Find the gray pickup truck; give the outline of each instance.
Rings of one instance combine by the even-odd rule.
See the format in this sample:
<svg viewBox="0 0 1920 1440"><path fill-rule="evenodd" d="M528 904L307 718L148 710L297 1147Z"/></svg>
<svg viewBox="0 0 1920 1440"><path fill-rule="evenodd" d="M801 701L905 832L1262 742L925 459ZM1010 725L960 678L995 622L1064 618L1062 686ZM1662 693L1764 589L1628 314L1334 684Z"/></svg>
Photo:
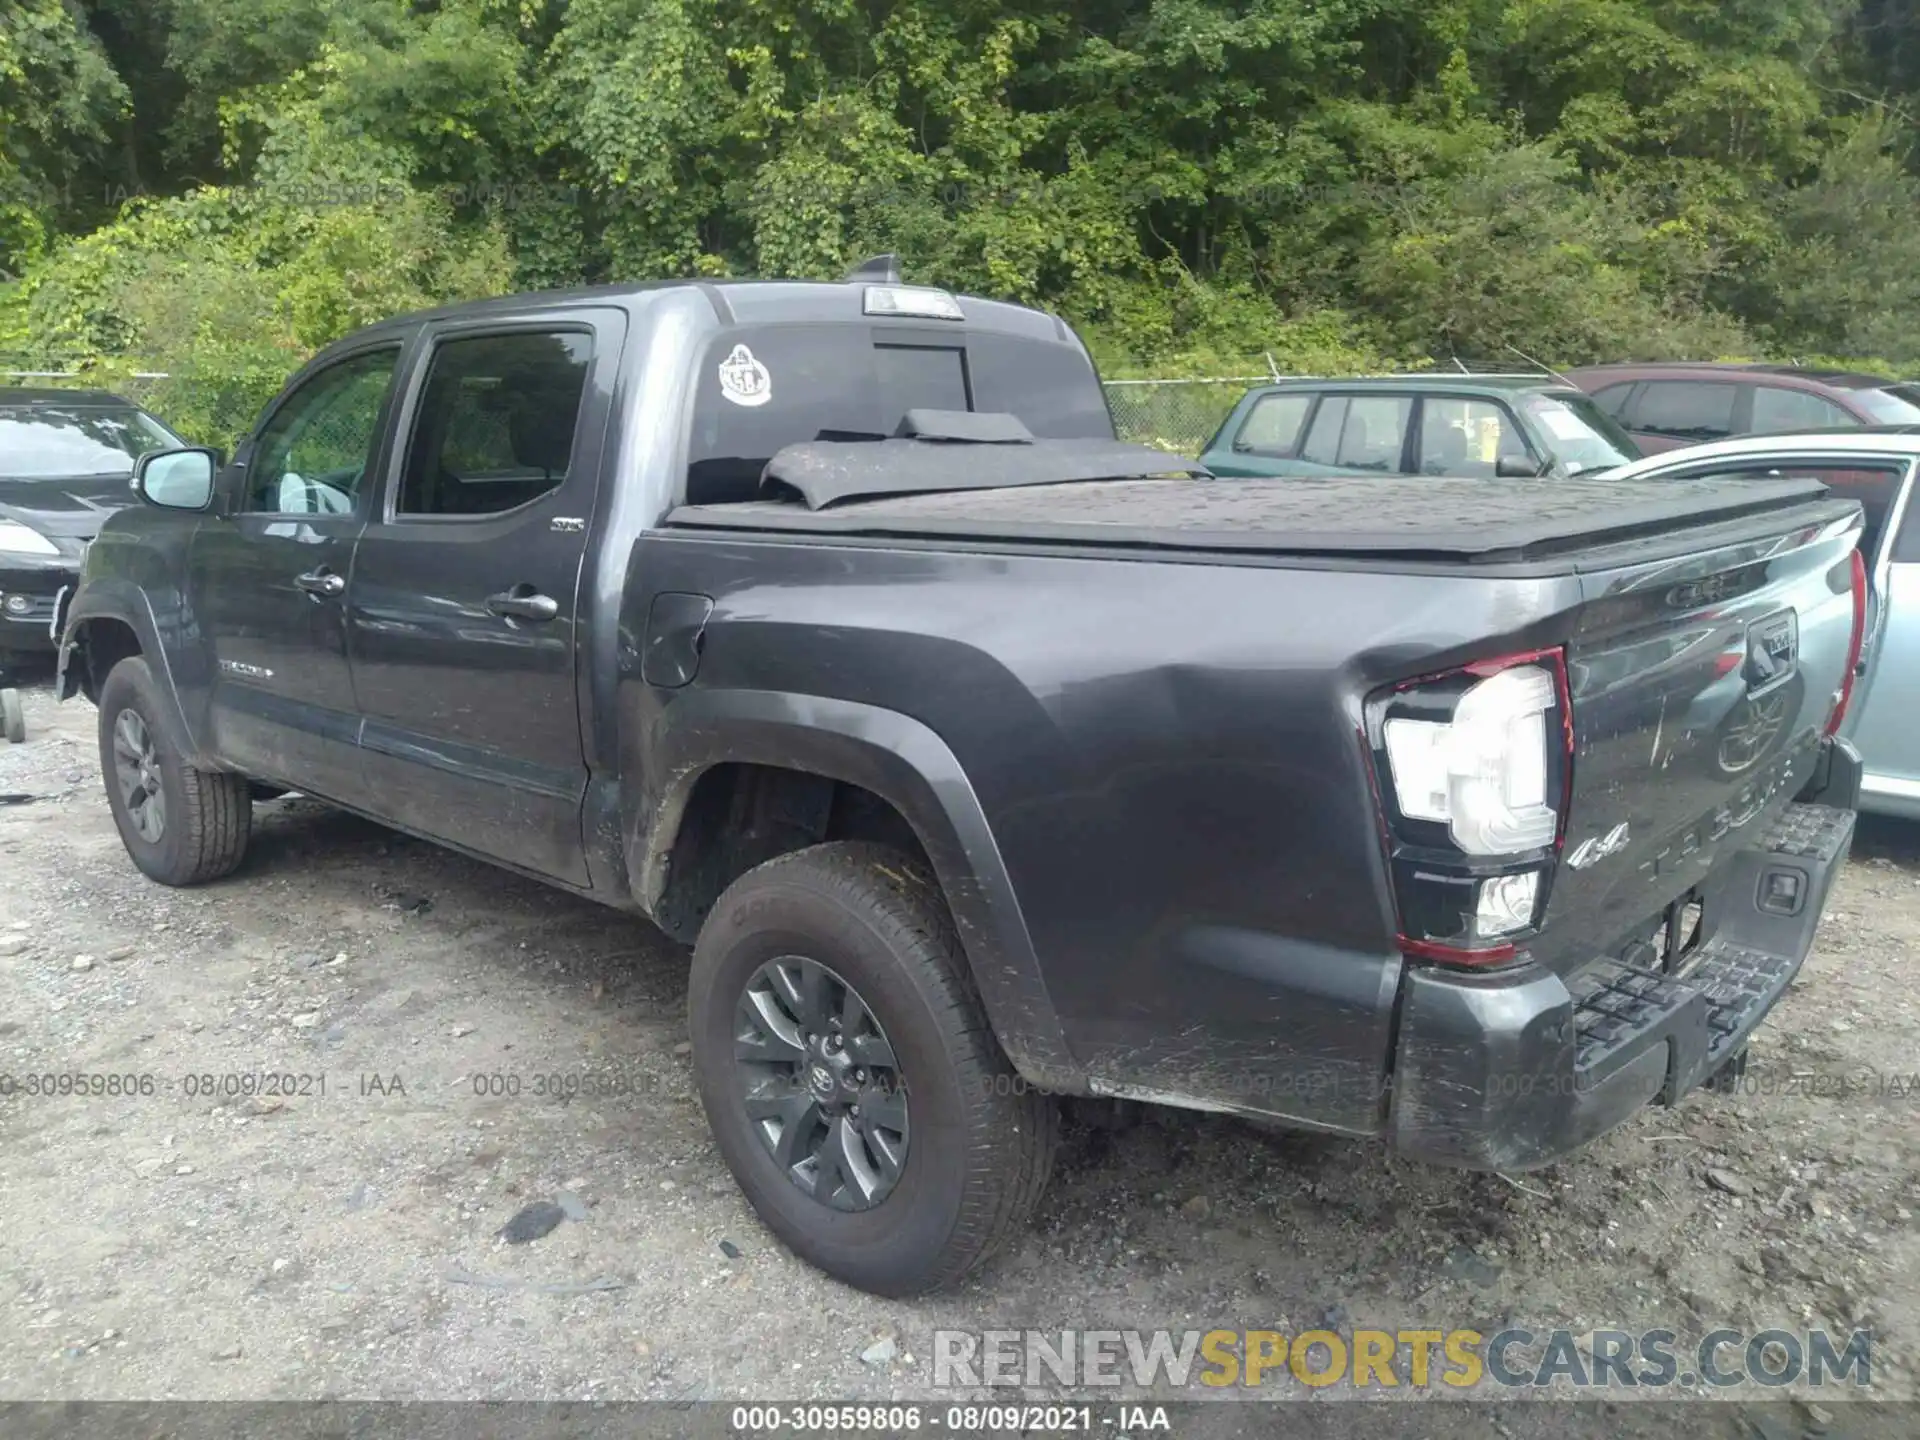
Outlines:
<svg viewBox="0 0 1920 1440"><path fill-rule="evenodd" d="M1057 1095L1128 1097L1383 1141L1411 1158L1500 1170L1547 1164L1639 1111L1726 1075L1801 963L1853 830L1859 759L1836 738L1861 633L1860 508L1807 481L1642 484L1367 477L1216 482L1159 453L1117 444L1093 365L1067 325L1031 310L860 275L844 283L682 283L503 299L388 321L347 337L298 373L230 459L192 448L142 456L134 483L147 503L107 520L63 621L62 687L97 703L108 801L134 864L163 884L209 882L242 864L257 787L288 787L643 917L690 946L692 1066L720 1151L761 1217L796 1252L854 1286L900 1295L952 1282L1020 1227L1049 1175Z"/></svg>

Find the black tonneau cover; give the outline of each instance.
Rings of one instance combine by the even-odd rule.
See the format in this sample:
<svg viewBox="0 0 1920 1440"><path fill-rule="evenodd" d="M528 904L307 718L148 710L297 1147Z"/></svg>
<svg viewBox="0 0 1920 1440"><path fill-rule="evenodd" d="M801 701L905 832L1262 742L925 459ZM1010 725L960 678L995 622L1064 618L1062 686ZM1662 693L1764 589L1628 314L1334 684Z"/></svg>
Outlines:
<svg viewBox="0 0 1920 1440"><path fill-rule="evenodd" d="M1338 476L1276 479L1145 479L987 489L856 502L818 511L775 501L677 508L665 520L670 527L884 537L1066 543L1297 555L1378 555L1476 561L1524 559L1791 508L1825 496L1826 487L1812 480L1503 480L1450 477ZM999 452L964 446L968 463L990 472Z"/></svg>

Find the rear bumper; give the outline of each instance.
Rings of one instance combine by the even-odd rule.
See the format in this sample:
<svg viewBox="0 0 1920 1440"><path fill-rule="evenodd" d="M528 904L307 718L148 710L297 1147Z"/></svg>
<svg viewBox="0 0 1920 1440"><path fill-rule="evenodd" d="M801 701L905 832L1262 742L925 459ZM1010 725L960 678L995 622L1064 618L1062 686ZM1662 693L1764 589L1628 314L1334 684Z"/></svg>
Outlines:
<svg viewBox="0 0 1920 1440"><path fill-rule="evenodd" d="M1858 796L1858 755L1841 743L1814 783L1766 834L1719 869L1702 897L1701 942L1668 973L1617 959L1600 959L1567 979L1535 967L1480 976L1427 969L1410 970L1404 983L1387 1133L1394 1148L1414 1159L1477 1169L1525 1169L1553 1162L1622 1122L1649 1103L1675 1103L1732 1061L1797 973L1808 952L1830 889L1850 847L1856 817L1851 807L1824 802Z"/></svg>

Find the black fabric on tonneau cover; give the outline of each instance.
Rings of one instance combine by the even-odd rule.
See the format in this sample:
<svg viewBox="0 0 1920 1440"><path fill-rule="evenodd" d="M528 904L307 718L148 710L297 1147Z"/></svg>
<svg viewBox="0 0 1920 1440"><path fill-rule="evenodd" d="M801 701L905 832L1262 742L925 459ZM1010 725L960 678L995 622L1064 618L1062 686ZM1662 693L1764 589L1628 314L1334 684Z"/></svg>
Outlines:
<svg viewBox="0 0 1920 1440"><path fill-rule="evenodd" d="M814 512L778 502L679 507L667 517L670 526L821 534L1112 545L1297 555L1341 554L1476 560L1525 557L1789 509L1824 496L1827 488L1813 480L1505 480L1450 477L1329 476L1280 479L1148 479L986 489L1010 452L996 447L949 447L982 478L966 491L874 500Z"/></svg>
<svg viewBox="0 0 1920 1440"><path fill-rule="evenodd" d="M1036 438L1028 427L1015 415L1005 412L983 412L909 408L896 431L896 438L915 438L938 441L997 444L1032 444Z"/></svg>

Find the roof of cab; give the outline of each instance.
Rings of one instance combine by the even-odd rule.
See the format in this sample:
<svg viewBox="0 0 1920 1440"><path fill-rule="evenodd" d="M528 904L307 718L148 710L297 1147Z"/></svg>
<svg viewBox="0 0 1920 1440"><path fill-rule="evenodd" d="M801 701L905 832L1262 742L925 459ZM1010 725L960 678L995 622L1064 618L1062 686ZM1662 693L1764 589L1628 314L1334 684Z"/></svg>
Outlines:
<svg viewBox="0 0 1920 1440"><path fill-rule="evenodd" d="M1057 316L1018 305L957 293L964 313L962 322L915 316L868 315L864 309L865 289L880 282L864 276L835 282L776 280L667 280L506 295L414 312L379 321L343 338L349 343L391 329L413 328L423 323L481 321L582 306L611 306L633 312L664 291L696 291L709 300L719 325L841 322L979 329L1024 335L1029 338L1074 343L1073 331ZM900 283L907 289L941 288Z"/></svg>

